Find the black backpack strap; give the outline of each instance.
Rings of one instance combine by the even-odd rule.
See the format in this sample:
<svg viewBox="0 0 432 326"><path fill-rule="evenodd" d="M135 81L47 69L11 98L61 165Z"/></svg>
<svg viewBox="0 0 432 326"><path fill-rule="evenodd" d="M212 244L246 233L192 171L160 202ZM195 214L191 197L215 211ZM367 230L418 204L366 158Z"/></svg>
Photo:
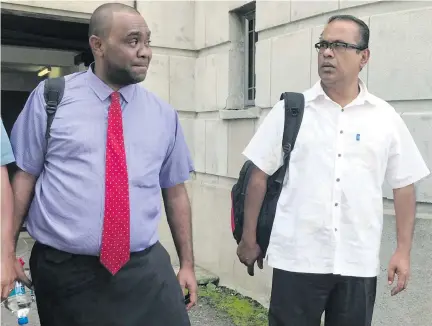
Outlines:
<svg viewBox="0 0 432 326"><path fill-rule="evenodd" d="M45 80L44 87L44 95L46 106L45 105L47 116L47 124L45 137L47 142L50 136L50 130L57 108L63 97L65 85L65 81L64 77L58 77L54 78L50 78Z"/></svg>
<svg viewBox="0 0 432 326"><path fill-rule="evenodd" d="M284 163L276 180L277 182L281 183L283 182L288 165L291 152L294 147L295 143L301 124L303 118L305 101L304 96L302 93L289 92L281 93L280 100L284 100L285 111L284 126L284 130L283 135L282 146L284 158Z"/></svg>

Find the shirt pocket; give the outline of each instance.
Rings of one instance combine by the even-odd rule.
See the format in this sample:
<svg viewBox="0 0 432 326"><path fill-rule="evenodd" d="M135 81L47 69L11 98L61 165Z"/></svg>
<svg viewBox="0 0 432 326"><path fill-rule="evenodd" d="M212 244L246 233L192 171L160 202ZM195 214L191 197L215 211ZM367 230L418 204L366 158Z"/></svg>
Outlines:
<svg viewBox="0 0 432 326"><path fill-rule="evenodd" d="M383 164L386 145L386 138L382 134L369 131L364 132L360 131L349 131L345 133L344 145L346 158L349 162L349 164L369 170L376 170Z"/></svg>
<svg viewBox="0 0 432 326"><path fill-rule="evenodd" d="M151 188L159 185L159 175L164 158L165 148L161 143L144 140L132 142L127 148L126 153L127 157L129 178L131 186L141 188Z"/></svg>

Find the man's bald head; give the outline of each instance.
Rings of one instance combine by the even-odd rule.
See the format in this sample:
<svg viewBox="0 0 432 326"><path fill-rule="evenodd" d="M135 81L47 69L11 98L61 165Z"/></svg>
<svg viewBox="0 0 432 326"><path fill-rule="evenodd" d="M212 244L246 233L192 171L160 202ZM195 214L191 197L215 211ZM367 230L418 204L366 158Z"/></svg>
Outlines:
<svg viewBox="0 0 432 326"><path fill-rule="evenodd" d="M134 8L124 4L120 3L108 3L100 6L94 11L92 15L90 20L88 36L90 37L93 35L97 36L101 38L106 38L110 33L112 25L113 17L114 13L119 12L125 12L132 13L140 15L140 13Z"/></svg>

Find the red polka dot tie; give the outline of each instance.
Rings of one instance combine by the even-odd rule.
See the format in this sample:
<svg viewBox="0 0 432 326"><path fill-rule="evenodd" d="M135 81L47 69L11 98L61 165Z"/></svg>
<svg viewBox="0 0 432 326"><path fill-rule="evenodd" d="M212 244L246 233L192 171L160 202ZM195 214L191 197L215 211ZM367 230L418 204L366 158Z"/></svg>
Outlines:
<svg viewBox="0 0 432 326"><path fill-rule="evenodd" d="M101 254L100 261L114 276L121 268L130 259L130 218L129 191L127 167L123 135L122 114L120 102L120 96L118 92L111 93L111 104L109 108L106 149L105 193L105 208L102 237Z"/></svg>

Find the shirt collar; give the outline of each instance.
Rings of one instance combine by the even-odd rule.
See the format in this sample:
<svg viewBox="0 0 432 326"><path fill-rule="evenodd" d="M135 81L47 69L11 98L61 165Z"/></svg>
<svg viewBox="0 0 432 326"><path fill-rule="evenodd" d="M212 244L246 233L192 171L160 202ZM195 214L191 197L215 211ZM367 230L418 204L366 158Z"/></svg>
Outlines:
<svg viewBox="0 0 432 326"><path fill-rule="evenodd" d="M89 67L87 71L88 81L89 86L90 86L98 97L102 101L106 100L114 91L98 77L93 73L94 65L94 61ZM119 92L128 104L132 99L135 91L136 84L132 84L121 88Z"/></svg>
<svg viewBox="0 0 432 326"><path fill-rule="evenodd" d="M369 93L367 88L364 82L359 78L359 82L360 92L356 98L356 99L352 101L350 105L361 105L366 103L364 102L368 102L371 104L375 104L375 97ZM318 80L313 87L305 92L305 101L310 102L315 100L321 97L327 100L332 101L324 91L321 84L321 80Z"/></svg>

